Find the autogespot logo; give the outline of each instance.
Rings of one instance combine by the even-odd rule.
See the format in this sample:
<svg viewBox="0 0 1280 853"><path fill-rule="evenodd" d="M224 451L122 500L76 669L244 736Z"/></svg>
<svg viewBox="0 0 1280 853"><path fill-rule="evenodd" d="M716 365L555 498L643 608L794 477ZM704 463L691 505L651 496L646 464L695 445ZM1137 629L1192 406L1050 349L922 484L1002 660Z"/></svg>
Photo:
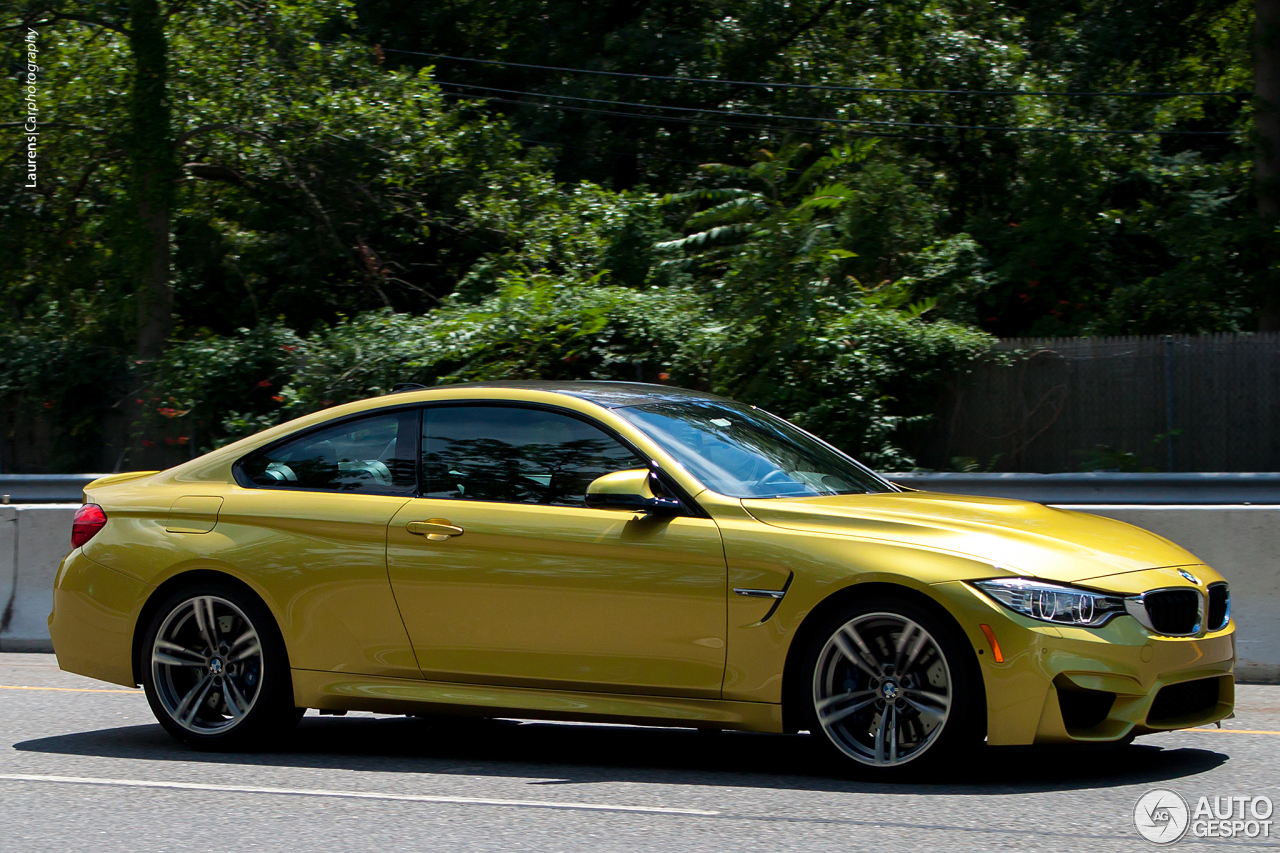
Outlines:
<svg viewBox="0 0 1280 853"><path fill-rule="evenodd" d="M1143 795L1136 804L1134 810L1134 824L1141 835L1147 840L1156 844L1168 844L1178 841L1186 834L1190 821L1190 812L1186 801L1176 792L1165 789L1154 789Z"/></svg>
<svg viewBox="0 0 1280 853"><path fill-rule="evenodd" d="M1172 844L1188 834L1195 838L1270 838L1274 807L1272 801L1266 796L1200 796L1194 810L1190 809L1186 800L1176 792L1166 789L1153 789L1142 796L1135 805L1133 818L1135 827L1146 840L1159 845Z"/></svg>

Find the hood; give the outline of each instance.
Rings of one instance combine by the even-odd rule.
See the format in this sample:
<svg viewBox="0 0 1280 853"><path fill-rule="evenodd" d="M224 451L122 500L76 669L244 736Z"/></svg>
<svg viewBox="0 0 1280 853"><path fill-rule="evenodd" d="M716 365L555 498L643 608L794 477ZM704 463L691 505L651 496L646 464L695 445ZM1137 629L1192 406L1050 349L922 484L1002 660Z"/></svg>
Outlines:
<svg viewBox="0 0 1280 853"><path fill-rule="evenodd" d="M1125 572L1164 567L1194 565L1201 562L1182 547L1145 530L1101 516L1056 509L1035 503L1006 499L923 492L904 492L799 498L743 499L743 507L760 522L783 528L915 544L971 556L1015 572L1053 581L1070 583Z"/></svg>

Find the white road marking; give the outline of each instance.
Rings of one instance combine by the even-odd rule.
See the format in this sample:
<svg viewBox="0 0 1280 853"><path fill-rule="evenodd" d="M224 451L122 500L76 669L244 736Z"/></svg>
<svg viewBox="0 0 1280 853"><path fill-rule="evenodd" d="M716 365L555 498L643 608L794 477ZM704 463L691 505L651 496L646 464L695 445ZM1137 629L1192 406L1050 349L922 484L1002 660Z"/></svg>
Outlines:
<svg viewBox="0 0 1280 853"><path fill-rule="evenodd" d="M563 802L540 800L523 800L431 795L398 794L374 792L210 784L146 780L23 774L0 774L0 781L93 785L98 786L263 794L431 803L617 812L695 816L715 816L721 812L708 810L602 803Z"/></svg>

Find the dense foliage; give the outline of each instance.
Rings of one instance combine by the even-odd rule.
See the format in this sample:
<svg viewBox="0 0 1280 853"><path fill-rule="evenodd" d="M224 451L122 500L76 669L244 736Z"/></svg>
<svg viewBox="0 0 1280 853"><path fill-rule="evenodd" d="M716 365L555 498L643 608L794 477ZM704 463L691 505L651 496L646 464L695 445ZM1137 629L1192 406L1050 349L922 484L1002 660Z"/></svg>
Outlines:
<svg viewBox="0 0 1280 853"><path fill-rule="evenodd" d="M569 284L544 274L514 280L475 304L453 296L424 316L382 310L318 328L305 337L280 324L186 342L174 346L154 384L168 395L157 399L160 410L216 438L245 435L293 415L387 391L400 381L430 384L497 379L620 379L662 382L711 389L754 402L828 436L876 465L909 466L911 461L894 442L893 430L929 407L916 395L986 348L987 337L946 323L926 324L901 312L856 306L813 319L781 358L757 353L755 341L734 342L729 335L741 329L725 322L706 297L684 287L634 289L592 281Z"/></svg>
<svg viewBox="0 0 1280 853"><path fill-rule="evenodd" d="M523 137L555 148L557 176L674 192L687 187L693 169L682 161L749 163L755 151L808 141L816 158L842 141L878 140L858 182L868 186L853 272L868 283L920 274L921 251L940 259L961 251L981 274L981 292L969 292L966 307L982 328L1003 336L1189 332L1254 328L1268 244L1252 213L1250 121L1254 106L1246 95L1160 97L1064 93L1246 92L1252 88L1250 32L1254 3L1237 0L1003 0L909 0L887 3L845 0L566 3L522 0L479 6L466 0L360 0L354 35L380 44L389 65L434 66L434 76L451 95L492 95ZM550 66L735 81L740 85L565 72L525 66ZM525 64L480 64L423 53ZM760 87L757 82L857 89ZM1054 96L991 94L1047 91ZM671 110L623 105L662 104Z"/></svg>
<svg viewBox="0 0 1280 853"><path fill-rule="evenodd" d="M1248 97L1152 97L1062 93L1239 91L1250 87L1250 4L1239 0L981 2L832 0L566 3L561 0L239 0L9 0L0 10L13 38L3 54L14 82L26 83L31 43L38 47L39 183L25 187L26 145L11 122L0 208L0 422L3 471L155 465L323 405L384 391L397 381L444 382L503 377L646 379L708 388L770 407L880 464L910 465L896 429L931 412L937 383L986 347L989 333L1046 335L1251 329L1257 325L1274 233L1254 214ZM0 91L7 116L25 111L23 88ZM549 67L687 78L575 73Z"/></svg>

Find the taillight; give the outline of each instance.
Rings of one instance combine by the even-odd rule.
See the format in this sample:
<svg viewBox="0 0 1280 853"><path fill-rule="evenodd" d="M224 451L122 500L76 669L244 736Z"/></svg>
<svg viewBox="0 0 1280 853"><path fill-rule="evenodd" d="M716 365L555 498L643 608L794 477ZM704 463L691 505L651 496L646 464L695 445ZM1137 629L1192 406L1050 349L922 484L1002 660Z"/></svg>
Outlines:
<svg viewBox="0 0 1280 853"><path fill-rule="evenodd" d="M96 504L84 504L76 511L73 521L71 540L73 548L82 546L93 538L102 528L106 523L107 517L102 507Z"/></svg>

